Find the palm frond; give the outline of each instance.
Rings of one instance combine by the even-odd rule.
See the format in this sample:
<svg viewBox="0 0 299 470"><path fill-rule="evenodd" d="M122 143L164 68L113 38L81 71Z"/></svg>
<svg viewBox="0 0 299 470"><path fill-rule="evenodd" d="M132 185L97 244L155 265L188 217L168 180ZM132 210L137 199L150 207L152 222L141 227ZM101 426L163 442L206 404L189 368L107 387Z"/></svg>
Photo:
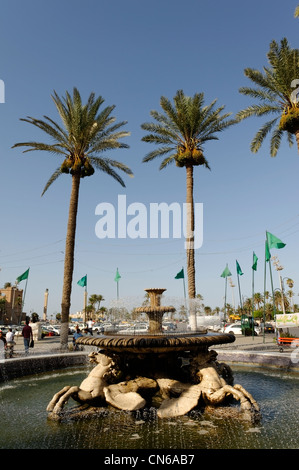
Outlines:
<svg viewBox="0 0 299 470"><path fill-rule="evenodd" d="M175 161L176 154L173 154L168 157L164 159L160 165L159 170L161 170L165 168L167 166Z"/></svg>
<svg viewBox="0 0 299 470"><path fill-rule="evenodd" d="M68 155L68 151L66 150L62 150L62 145L60 144L51 144L53 145L36 142L25 142L23 143L18 143L11 147L13 148L22 147L31 147L28 149L23 151L23 153L26 153L32 151L47 151L47 152L59 155L64 155L64 156Z"/></svg>
<svg viewBox="0 0 299 470"><path fill-rule="evenodd" d="M106 159L104 159L97 157L89 157L92 164L98 170L103 172L114 178L115 180L121 184L121 186L125 187L125 184L122 178L110 167L109 163L107 163ZM133 175L133 173L130 174Z"/></svg>
<svg viewBox="0 0 299 470"><path fill-rule="evenodd" d="M252 116L262 116L267 115L271 113L276 113L282 110L279 108L280 107L263 104L261 105L253 105L249 106L245 109L240 111L236 114L236 120L239 121Z"/></svg>
<svg viewBox="0 0 299 470"><path fill-rule="evenodd" d="M276 118L266 123L259 129L251 143L251 150L253 153L257 153L266 137L273 128L276 123L278 118Z"/></svg>
<svg viewBox="0 0 299 470"><path fill-rule="evenodd" d="M282 137L284 131L283 131L277 127L276 128L273 132L271 137L270 148L270 153L271 157L275 157L277 154L278 149L279 149Z"/></svg>
<svg viewBox="0 0 299 470"><path fill-rule="evenodd" d="M57 168L50 178L46 184L42 193L42 197L44 194L54 181L62 174L60 166L59 168Z"/></svg>
<svg viewBox="0 0 299 470"><path fill-rule="evenodd" d="M160 157L167 154L167 153L172 152L175 150L174 147L160 147L150 152L143 158L143 160L141 161L146 162L150 161L158 157Z"/></svg>

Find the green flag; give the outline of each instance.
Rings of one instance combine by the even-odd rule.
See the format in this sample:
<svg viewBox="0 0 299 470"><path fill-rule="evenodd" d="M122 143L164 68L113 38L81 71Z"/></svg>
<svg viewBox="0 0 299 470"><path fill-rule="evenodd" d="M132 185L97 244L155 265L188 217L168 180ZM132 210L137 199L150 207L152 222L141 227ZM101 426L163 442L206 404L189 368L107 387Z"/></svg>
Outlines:
<svg viewBox="0 0 299 470"><path fill-rule="evenodd" d="M265 245L265 256L266 262L269 262L271 257L271 252L270 254L268 242L266 240Z"/></svg>
<svg viewBox="0 0 299 470"><path fill-rule="evenodd" d="M230 271L229 270L228 265L226 265L226 267L222 274L221 273L221 277L225 278L232 275Z"/></svg>
<svg viewBox="0 0 299 470"><path fill-rule="evenodd" d="M253 253L253 262L252 269L256 271L257 269L257 264L258 258L254 252Z"/></svg>
<svg viewBox="0 0 299 470"><path fill-rule="evenodd" d="M117 282L118 282L121 277L119 273L118 268L117 269L116 274L114 279L116 283Z"/></svg>
<svg viewBox="0 0 299 470"><path fill-rule="evenodd" d="M175 279L183 279L184 277L184 270L182 267L182 270L176 274Z"/></svg>
<svg viewBox="0 0 299 470"><path fill-rule="evenodd" d="M26 271L16 279L17 284L18 283L22 281L23 280L29 279L28 278L29 274L29 269Z"/></svg>
<svg viewBox="0 0 299 470"><path fill-rule="evenodd" d="M239 264L237 260L236 259L236 263L237 273L239 275L243 275L243 273Z"/></svg>
<svg viewBox="0 0 299 470"><path fill-rule="evenodd" d="M266 232L267 240L269 248L270 249L275 248L280 249L287 245L286 244L282 242L282 241L272 234L268 232Z"/></svg>
<svg viewBox="0 0 299 470"><path fill-rule="evenodd" d="M79 285L83 287L87 286L87 275L86 275L80 279L77 283Z"/></svg>

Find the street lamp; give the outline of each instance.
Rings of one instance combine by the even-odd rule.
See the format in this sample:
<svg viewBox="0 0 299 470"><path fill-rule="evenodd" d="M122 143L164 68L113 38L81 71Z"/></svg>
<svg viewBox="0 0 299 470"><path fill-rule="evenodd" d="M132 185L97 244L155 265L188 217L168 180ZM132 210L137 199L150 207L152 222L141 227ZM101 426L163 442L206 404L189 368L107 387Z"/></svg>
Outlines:
<svg viewBox="0 0 299 470"><path fill-rule="evenodd" d="M271 258L275 267L278 272L279 279L280 285L281 294L282 298L282 309L284 314L286 313L285 309L284 296L284 292L282 278L279 272L280 271L284 269L283 266L280 265L279 262L278 258L276 256L272 256Z"/></svg>

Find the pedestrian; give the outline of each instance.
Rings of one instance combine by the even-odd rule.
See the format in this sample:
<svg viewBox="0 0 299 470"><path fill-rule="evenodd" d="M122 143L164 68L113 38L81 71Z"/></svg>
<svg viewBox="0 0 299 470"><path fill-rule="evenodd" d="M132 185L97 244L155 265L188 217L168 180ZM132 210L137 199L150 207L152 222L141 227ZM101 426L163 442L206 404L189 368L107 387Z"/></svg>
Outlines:
<svg viewBox="0 0 299 470"><path fill-rule="evenodd" d="M22 330L22 335L24 339L25 354L29 354L30 339L31 340L33 340L33 336L32 329L29 325L29 321L30 320L26 319L26 323Z"/></svg>
<svg viewBox="0 0 299 470"><path fill-rule="evenodd" d="M8 351L9 349L9 354L11 358L13 354L13 348L15 344L14 338L14 334L11 327L9 330L6 335L7 347Z"/></svg>
<svg viewBox="0 0 299 470"><path fill-rule="evenodd" d="M6 342L6 340L4 336L2 331L0 329L0 360L5 359Z"/></svg>
<svg viewBox="0 0 299 470"><path fill-rule="evenodd" d="M88 326L88 330L91 335L93 335L92 326L93 326L93 322L92 320L88 320L87 324Z"/></svg>
<svg viewBox="0 0 299 470"><path fill-rule="evenodd" d="M74 350L78 350L78 345L76 343L77 338L81 337L83 336L79 328L77 328L76 331L73 336L73 344Z"/></svg>
<svg viewBox="0 0 299 470"><path fill-rule="evenodd" d="M5 337L4 336L2 331L0 329L0 340L2 340L4 344L4 348L6 349L7 342Z"/></svg>

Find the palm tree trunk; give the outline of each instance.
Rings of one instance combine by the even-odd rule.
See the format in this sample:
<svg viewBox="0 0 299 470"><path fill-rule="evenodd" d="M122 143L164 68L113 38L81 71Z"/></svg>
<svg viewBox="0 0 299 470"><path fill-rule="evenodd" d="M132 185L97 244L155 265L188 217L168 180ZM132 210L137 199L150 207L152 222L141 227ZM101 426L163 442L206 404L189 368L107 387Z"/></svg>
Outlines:
<svg viewBox="0 0 299 470"><path fill-rule="evenodd" d="M70 201L65 250L64 269L63 287L61 309L61 330L60 345L61 349L67 349L68 343L69 320L69 316L71 301L72 281L73 277L74 259L76 224L79 197L80 175L72 175L72 185Z"/></svg>
<svg viewBox="0 0 299 470"><path fill-rule="evenodd" d="M195 303L190 299L195 299L196 294L195 283L195 265L194 242L194 232L195 228L194 213L193 186L193 166L189 164L186 168L186 192L187 214L187 228L186 239L187 265L188 287L189 306L190 312L190 324L191 330L196 330L196 314Z"/></svg>

